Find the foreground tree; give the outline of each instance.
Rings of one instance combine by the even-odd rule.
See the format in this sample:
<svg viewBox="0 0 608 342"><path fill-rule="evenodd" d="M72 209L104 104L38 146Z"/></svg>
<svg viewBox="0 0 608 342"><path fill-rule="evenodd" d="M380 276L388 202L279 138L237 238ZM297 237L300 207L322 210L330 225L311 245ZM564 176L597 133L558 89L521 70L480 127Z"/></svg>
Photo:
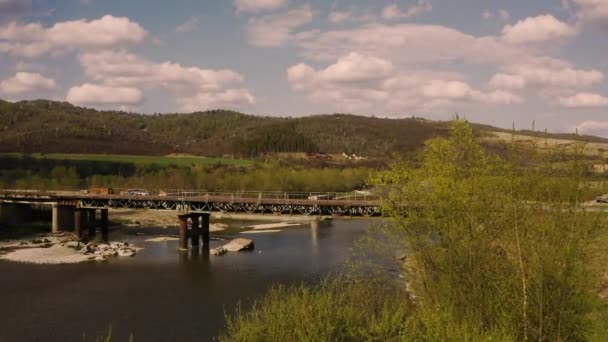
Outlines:
<svg viewBox="0 0 608 342"><path fill-rule="evenodd" d="M405 163L395 163L390 170L376 174L375 184L385 192L384 211L391 217L392 227L406 234L403 242L408 255L403 268L419 312L411 322L420 337L432 339L450 337L457 331L466 336L509 337L515 340L584 340L591 327L589 319L598 272L593 266L598 259L595 246L605 223L604 213L584 210L581 197L585 192L584 168L577 153L573 154L568 166L551 164L546 154L535 155L514 144L510 146L509 160L503 160L486 154L475 140L468 124L455 120L450 138L430 140L420 159L420 167L414 168ZM523 155L533 159L520 160Z"/></svg>

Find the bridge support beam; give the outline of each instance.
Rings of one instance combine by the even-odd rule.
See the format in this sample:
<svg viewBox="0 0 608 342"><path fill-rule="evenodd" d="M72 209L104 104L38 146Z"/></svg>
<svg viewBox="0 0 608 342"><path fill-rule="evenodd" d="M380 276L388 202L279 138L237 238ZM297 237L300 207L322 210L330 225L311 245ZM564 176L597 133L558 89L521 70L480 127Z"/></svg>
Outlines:
<svg viewBox="0 0 608 342"><path fill-rule="evenodd" d="M188 248L188 219L189 215L180 215L179 217L178 215L179 225L179 243L178 248L182 250L187 250Z"/></svg>
<svg viewBox="0 0 608 342"><path fill-rule="evenodd" d="M58 233L59 231L59 205L57 204L53 204L52 207L52 222L51 229L52 233Z"/></svg>
<svg viewBox="0 0 608 342"><path fill-rule="evenodd" d="M178 249L183 250L188 250L188 240L190 237L192 247L197 250L201 243L201 236L203 243L203 251L204 253L209 251L209 242L210 238L209 233L209 221L210 213L192 213L190 214L178 215L179 231L179 242ZM190 229L188 229L188 221L191 220Z"/></svg>
<svg viewBox="0 0 608 342"><path fill-rule="evenodd" d="M96 233L96 210L94 209L86 209L87 212L86 217L87 215L86 223L88 231L88 237L89 239L93 239L95 237Z"/></svg>
<svg viewBox="0 0 608 342"><path fill-rule="evenodd" d="M201 217L201 222L202 238L204 246L209 247L210 235L209 220L210 222L210 213L203 213Z"/></svg>
<svg viewBox="0 0 608 342"><path fill-rule="evenodd" d="M78 208L74 208L74 234L79 238L83 237L82 236L82 209Z"/></svg>
<svg viewBox="0 0 608 342"><path fill-rule="evenodd" d="M191 235L190 233L192 247L198 251L198 247L200 246L200 241L201 229L199 223L199 215L195 214L192 214L191 217Z"/></svg>
<svg viewBox="0 0 608 342"><path fill-rule="evenodd" d="M73 219L73 206L67 206L56 204L52 204L52 223L51 227L52 233L57 233L61 230L72 230L74 222Z"/></svg>
<svg viewBox="0 0 608 342"><path fill-rule="evenodd" d="M109 226L108 221L109 223L108 216L108 209L101 209L101 220L100 224L102 241L106 243L109 241Z"/></svg>

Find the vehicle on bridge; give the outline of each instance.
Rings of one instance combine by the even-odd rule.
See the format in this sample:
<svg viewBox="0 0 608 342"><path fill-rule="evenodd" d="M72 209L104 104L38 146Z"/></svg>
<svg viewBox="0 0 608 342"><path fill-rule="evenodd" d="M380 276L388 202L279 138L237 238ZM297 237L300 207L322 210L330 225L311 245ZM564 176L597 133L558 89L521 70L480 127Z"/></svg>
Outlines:
<svg viewBox="0 0 608 342"><path fill-rule="evenodd" d="M336 194L329 193L331 194L322 194L312 195L307 198L309 200L331 200L336 199Z"/></svg>
<svg viewBox="0 0 608 342"><path fill-rule="evenodd" d="M101 187L97 188L92 188L81 191L85 194L100 195L110 195L115 193L113 189L111 188L104 188Z"/></svg>
<svg viewBox="0 0 608 342"><path fill-rule="evenodd" d="M138 189L132 189L125 191L120 194L131 196L150 196L150 192L148 190Z"/></svg>

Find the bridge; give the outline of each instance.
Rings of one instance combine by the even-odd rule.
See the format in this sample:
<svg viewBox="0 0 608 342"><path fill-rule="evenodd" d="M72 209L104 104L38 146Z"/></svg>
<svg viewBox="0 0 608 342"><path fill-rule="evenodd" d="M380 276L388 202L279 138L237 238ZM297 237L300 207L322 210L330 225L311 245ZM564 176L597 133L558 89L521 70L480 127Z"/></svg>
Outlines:
<svg viewBox="0 0 608 342"><path fill-rule="evenodd" d="M230 191L218 192L179 190L139 190L117 189L67 190L8 190L0 190L0 204L48 205L52 207L52 231L56 233L60 229L72 228L79 237L83 235L83 228L88 228L88 237L94 235L98 226L101 231L102 239L108 241L108 209L129 209L168 210L176 212L180 230L180 247L187 250L189 237L193 246L199 246L201 236L204 244L208 245L209 237L209 217L211 212L256 213L261 214L288 215L353 216L380 216L380 203L377 197L365 192L339 193L307 193ZM101 213L99 221L95 216L98 209Z"/></svg>

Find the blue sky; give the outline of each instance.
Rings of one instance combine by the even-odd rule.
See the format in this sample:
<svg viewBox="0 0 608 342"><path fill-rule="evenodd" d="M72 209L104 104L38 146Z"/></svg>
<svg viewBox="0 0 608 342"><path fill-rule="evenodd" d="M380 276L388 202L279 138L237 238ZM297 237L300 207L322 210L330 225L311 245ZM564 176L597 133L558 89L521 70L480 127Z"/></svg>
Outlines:
<svg viewBox="0 0 608 342"><path fill-rule="evenodd" d="M165 112L186 112L218 108L233 109L257 115L294 116L339 112L391 117L421 116L431 119L448 119L457 112L473 121L508 127L530 128L534 120L537 128L553 131L574 131L608 136L608 0L518 0L514 1L448 0L310 1L288 0L187 0L169 2L165 0L0 0L0 98L11 100L49 98L101 109L121 109L146 113Z"/></svg>

